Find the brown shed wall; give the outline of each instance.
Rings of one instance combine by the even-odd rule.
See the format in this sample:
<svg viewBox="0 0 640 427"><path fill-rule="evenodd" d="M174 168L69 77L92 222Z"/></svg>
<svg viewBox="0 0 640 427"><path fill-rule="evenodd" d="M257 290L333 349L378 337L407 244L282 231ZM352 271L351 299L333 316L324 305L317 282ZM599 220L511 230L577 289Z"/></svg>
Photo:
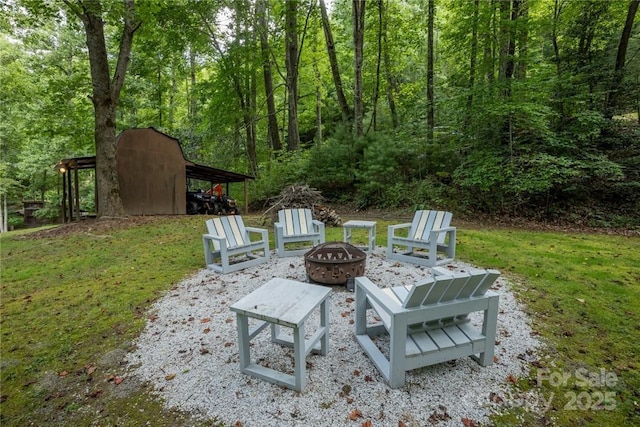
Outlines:
<svg viewBox="0 0 640 427"><path fill-rule="evenodd" d="M153 129L129 129L122 132L117 141L117 160L118 176L122 201L126 212L130 215L177 214L186 214L186 185L185 160L178 141Z"/></svg>

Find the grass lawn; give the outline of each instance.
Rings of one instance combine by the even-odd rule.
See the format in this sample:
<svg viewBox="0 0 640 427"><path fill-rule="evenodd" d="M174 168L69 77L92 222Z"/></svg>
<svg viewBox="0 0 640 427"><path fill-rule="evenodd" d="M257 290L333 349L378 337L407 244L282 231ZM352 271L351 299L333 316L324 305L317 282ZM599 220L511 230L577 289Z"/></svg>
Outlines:
<svg viewBox="0 0 640 427"><path fill-rule="evenodd" d="M14 232L1 235L0 355L0 426L44 425L69 425L168 426L219 425L218 421L194 422L188 415L164 409L161 402L152 397L150 386L126 377L121 361L146 322L150 304L187 276L204 266L201 238L204 229L204 216L142 217L120 224L73 227L74 232L64 232L65 226L33 233ZM516 284L515 290L533 321L533 326L548 346L527 377L515 378L513 395L504 398L512 408L494 420L501 425L640 425L640 241L635 237L494 228L465 227L458 227L457 258L484 267L498 268ZM549 410L531 413L518 394L536 391ZM386 226L399 221L378 220L377 245L386 245ZM342 228L327 227L327 240L342 240ZM260 226L257 216L243 216L247 225Z"/></svg>

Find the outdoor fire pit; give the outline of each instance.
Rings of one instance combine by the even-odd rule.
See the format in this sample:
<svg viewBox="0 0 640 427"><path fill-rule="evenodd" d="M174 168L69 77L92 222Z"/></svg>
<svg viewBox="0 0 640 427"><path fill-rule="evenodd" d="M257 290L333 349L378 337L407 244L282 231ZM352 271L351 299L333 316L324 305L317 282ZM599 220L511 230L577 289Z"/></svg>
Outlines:
<svg viewBox="0 0 640 427"><path fill-rule="evenodd" d="M352 245L348 243L340 242L328 242L316 246L304 255L306 272L310 281L329 285L348 284L356 277L364 275L366 259L366 253Z"/></svg>

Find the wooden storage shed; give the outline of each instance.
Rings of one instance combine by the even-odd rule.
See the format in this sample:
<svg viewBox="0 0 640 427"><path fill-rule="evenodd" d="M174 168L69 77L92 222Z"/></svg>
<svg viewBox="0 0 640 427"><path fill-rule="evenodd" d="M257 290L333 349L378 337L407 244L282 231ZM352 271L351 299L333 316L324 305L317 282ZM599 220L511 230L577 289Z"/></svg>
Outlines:
<svg viewBox="0 0 640 427"><path fill-rule="evenodd" d="M118 177L122 201L127 214L134 215L186 214L186 195L188 179L194 179L206 181L212 184L227 184L233 182L245 182L245 212L248 204L246 186L247 181L254 177L196 164L185 159L179 140L152 128L124 130L116 139L116 148ZM79 169L95 168L95 156L61 160L56 166L63 174L63 204L64 220L79 218L78 181L77 175ZM72 173L75 174L74 185L72 185Z"/></svg>

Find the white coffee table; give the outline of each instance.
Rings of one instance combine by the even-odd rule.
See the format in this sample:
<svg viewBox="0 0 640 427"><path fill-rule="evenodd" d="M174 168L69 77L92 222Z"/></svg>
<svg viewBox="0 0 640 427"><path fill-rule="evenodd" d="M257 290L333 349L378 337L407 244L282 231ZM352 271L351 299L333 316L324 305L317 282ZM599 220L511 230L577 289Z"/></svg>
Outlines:
<svg viewBox="0 0 640 427"><path fill-rule="evenodd" d="M327 355L329 340L329 306L328 301L332 288L279 278L273 278L256 290L229 307L236 313L239 345L240 367L241 372L280 385L299 391L306 385L306 355L313 351L322 355ZM250 341L268 325L271 325L271 342L294 347L294 376L250 362ZM318 306L320 310L320 326L309 339L305 339L305 321ZM279 333L282 326L293 328L293 340ZM265 321L254 328L249 329L249 317Z"/></svg>
<svg viewBox="0 0 640 427"><path fill-rule="evenodd" d="M368 245L362 249L367 252L375 250L376 240L376 221L349 220L343 224L343 231L344 241L347 243L351 243L353 236L353 229L366 229L368 232Z"/></svg>

